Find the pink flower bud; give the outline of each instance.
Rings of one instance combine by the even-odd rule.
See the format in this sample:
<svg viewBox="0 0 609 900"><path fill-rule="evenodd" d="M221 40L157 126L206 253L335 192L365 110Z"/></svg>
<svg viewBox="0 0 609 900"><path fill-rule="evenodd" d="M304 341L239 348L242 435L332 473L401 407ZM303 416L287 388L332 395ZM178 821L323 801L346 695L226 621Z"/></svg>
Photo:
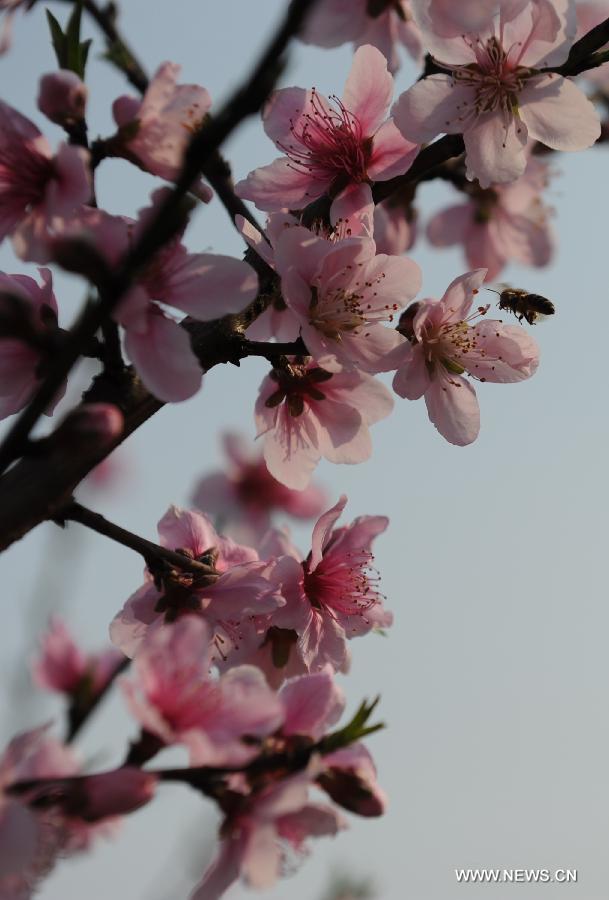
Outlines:
<svg viewBox="0 0 609 900"><path fill-rule="evenodd" d="M124 417L119 408L111 404L105 403L89 403L72 413L66 421L65 426L70 426L70 432L86 438L94 439L105 445L110 444L122 434L124 423Z"/></svg>
<svg viewBox="0 0 609 900"><path fill-rule="evenodd" d="M148 803L154 796L158 779L155 775L133 767L124 767L113 771L84 777L72 781L63 803L63 807L66 813L90 822L131 812Z"/></svg>
<svg viewBox="0 0 609 900"><path fill-rule="evenodd" d="M38 106L41 112L53 122L59 125L67 125L81 121L84 117L86 107L88 91L86 86L74 72L67 70L60 70L45 75L41 78L38 98Z"/></svg>

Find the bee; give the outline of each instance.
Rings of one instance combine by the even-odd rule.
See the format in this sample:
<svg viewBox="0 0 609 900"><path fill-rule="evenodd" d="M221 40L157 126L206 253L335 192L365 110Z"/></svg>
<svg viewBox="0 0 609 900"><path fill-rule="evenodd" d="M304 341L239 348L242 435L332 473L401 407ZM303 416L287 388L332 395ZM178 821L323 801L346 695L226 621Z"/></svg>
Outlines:
<svg viewBox="0 0 609 900"><path fill-rule="evenodd" d="M498 305L500 309L509 311L515 315L521 323L524 318L530 326L534 324L541 318L555 314L554 304L545 297L522 289L514 288L506 284L498 285L500 290L489 289L498 294L500 298Z"/></svg>

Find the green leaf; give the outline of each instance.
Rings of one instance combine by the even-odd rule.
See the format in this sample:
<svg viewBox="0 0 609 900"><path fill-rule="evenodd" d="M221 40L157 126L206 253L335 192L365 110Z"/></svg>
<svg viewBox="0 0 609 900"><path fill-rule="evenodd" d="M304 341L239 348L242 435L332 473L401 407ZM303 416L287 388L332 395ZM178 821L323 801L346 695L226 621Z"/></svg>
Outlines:
<svg viewBox="0 0 609 900"><path fill-rule="evenodd" d="M78 0L68 21L65 32L56 18L47 10L47 16L51 33L52 41L60 68L72 71L84 80L86 66L91 40L80 42L80 37L82 14L82 0Z"/></svg>
<svg viewBox="0 0 609 900"><path fill-rule="evenodd" d="M59 68L66 68L65 62L66 50L66 40L60 23L47 8L46 13L51 35L52 42L58 62Z"/></svg>

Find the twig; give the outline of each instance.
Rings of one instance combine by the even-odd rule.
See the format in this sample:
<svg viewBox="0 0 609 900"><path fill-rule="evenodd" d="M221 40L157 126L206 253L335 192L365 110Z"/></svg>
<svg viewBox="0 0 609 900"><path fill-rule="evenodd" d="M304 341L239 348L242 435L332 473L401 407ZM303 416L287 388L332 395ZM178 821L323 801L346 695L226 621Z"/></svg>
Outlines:
<svg viewBox="0 0 609 900"><path fill-rule="evenodd" d="M149 568L154 569L157 563L165 563L179 569L201 575L209 575L216 574L212 567L179 553L163 547L137 535L111 522L100 514L88 509L75 501L73 501L55 513L54 521L63 526L66 521L73 521L81 524L140 554L144 559Z"/></svg>
<svg viewBox="0 0 609 900"><path fill-rule="evenodd" d="M15 422L0 446L0 473L20 454L32 429L50 403L62 383L81 354L81 348L110 316L132 284L139 270L180 228L183 222L183 201L199 174L233 130L247 117L256 113L264 103L283 67L283 55L291 38L299 29L314 0L293 0L279 28L243 86L238 89L213 119L208 119L193 136L186 150L182 169L174 188L163 200L154 218L141 234L140 238L116 270L109 270L104 261L92 252L86 262L97 285L101 300L97 303L87 305L69 335L62 352L58 354L32 400ZM80 271L80 261L72 267Z"/></svg>
<svg viewBox="0 0 609 900"><path fill-rule="evenodd" d="M130 367L120 381L106 373L99 374L83 398L83 403L98 402L113 403L121 408L124 418L124 428L119 438L111 446L92 444L84 438L77 438L72 431L64 437L65 425L59 425L35 455L26 456L0 478L0 551L5 549L44 520L51 519L67 504L80 481L120 443L165 405L148 392ZM241 314L207 323L185 322L191 336L191 342L204 370L208 371L217 365L227 363L237 364L249 355L248 349L254 350L256 355L276 359L276 348L289 351L289 355L298 355L302 348L299 342L289 345L269 345L268 352L261 343L246 341L244 331L271 302L271 295L263 292Z"/></svg>
<svg viewBox="0 0 609 900"><path fill-rule="evenodd" d="M88 703L84 704L77 698L73 698L68 710L68 724L66 738L66 743L71 743L78 735L93 713L98 707L109 692L117 677L127 669L132 661L126 657L118 662L116 667L104 685L103 689L96 693Z"/></svg>
<svg viewBox="0 0 609 900"><path fill-rule="evenodd" d="M573 44L567 59L562 65L542 70L571 77L602 64L606 59L599 62L595 53L609 43L609 18L607 18Z"/></svg>
<svg viewBox="0 0 609 900"><path fill-rule="evenodd" d="M139 91L143 93L148 85L148 77L143 67L120 33L116 25L116 8L113 4L109 4L103 9L93 0L83 0L83 7L96 22L106 37L110 59L125 75L130 83ZM73 4L76 0L63 0Z"/></svg>

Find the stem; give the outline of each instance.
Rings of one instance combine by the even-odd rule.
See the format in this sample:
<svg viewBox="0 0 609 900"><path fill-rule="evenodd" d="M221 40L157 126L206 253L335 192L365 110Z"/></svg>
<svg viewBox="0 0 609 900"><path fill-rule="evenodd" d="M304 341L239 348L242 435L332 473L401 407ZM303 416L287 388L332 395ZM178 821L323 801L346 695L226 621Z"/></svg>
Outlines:
<svg viewBox="0 0 609 900"><path fill-rule="evenodd" d="M148 85L148 77L143 67L120 33L116 25L116 7L111 3L104 9L100 8L94 0L83 0L83 7L99 27L106 37L109 51L114 51L110 60L123 72L130 83L143 94ZM76 0L62 0L73 4Z"/></svg>
<svg viewBox="0 0 609 900"><path fill-rule="evenodd" d="M183 200L201 171L213 158L218 148L244 119L258 112L270 93L283 67L283 55L291 39L301 26L314 0L293 0L280 26L248 78L213 119L208 120L193 136L185 153L182 170L171 193L164 199L155 216L116 271L109 269L103 260L94 253L87 254L80 248L89 277L97 284L101 300L97 303L87 305L69 335L63 350L57 357L30 403L17 419L0 446L0 472L5 470L20 453L32 429L44 412L81 354L81 348L111 315L134 281L140 268L168 241L179 231L183 224ZM80 271L83 260L65 266Z"/></svg>
<svg viewBox="0 0 609 900"><path fill-rule="evenodd" d="M103 355L104 365L108 373L121 374L125 368L125 363L122 356L118 326L113 320L109 320L102 325L102 332L104 340L103 351Z"/></svg>
<svg viewBox="0 0 609 900"><path fill-rule="evenodd" d="M595 61L595 53L609 43L609 18L607 18L573 44L566 62L557 67L540 70L546 72L555 72L564 76L575 76L586 70L603 64Z"/></svg>
<svg viewBox="0 0 609 900"><path fill-rule="evenodd" d="M68 727L66 737L66 743L71 743L77 736L92 714L102 702L112 686L116 678L126 670L132 661L126 657L121 660L101 691L97 693L88 705L83 706L76 702L72 702L68 711Z"/></svg>
<svg viewBox="0 0 609 900"><path fill-rule="evenodd" d="M149 568L154 568L155 561L169 564L179 569L197 574L209 575L215 573L212 568L182 554L163 547L137 535L111 522L101 515L73 501L57 513L54 518L57 524L63 524L67 521L75 521L140 554L144 559Z"/></svg>

